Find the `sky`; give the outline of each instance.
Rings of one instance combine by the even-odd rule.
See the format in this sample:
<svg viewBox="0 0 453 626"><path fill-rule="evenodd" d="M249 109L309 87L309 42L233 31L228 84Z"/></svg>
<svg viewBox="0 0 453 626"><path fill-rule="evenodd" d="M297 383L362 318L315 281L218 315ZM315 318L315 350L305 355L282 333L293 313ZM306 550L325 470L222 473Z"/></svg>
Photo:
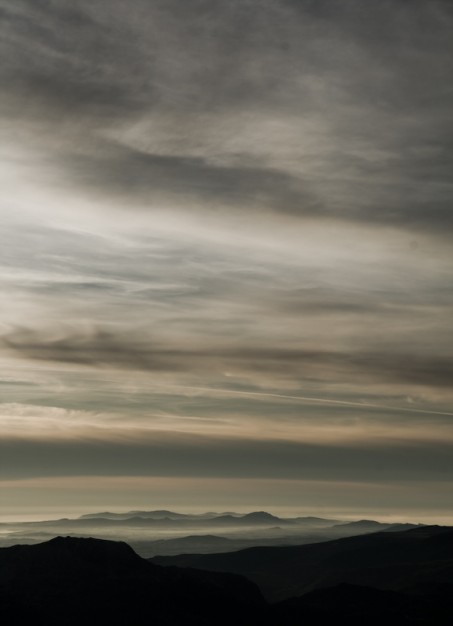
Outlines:
<svg viewBox="0 0 453 626"><path fill-rule="evenodd" d="M445 0L201 0L0 0L0 292L0 519L53 516L110 509L251 510L453 523L453 178L453 87L453 4Z"/></svg>

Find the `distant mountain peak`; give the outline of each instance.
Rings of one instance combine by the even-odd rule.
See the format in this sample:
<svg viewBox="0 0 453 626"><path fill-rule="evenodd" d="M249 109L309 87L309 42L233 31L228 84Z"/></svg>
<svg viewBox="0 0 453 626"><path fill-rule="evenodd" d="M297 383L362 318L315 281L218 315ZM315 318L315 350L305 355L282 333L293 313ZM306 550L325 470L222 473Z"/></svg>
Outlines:
<svg viewBox="0 0 453 626"><path fill-rule="evenodd" d="M192 516L167 510L133 510L125 512L107 512L91 513L85 514L79 517L80 520L100 519L121 520L136 518L160 520L171 519L175 520L178 519L190 518Z"/></svg>
<svg viewBox="0 0 453 626"><path fill-rule="evenodd" d="M275 521L280 521L280 518L276 517L269 513L264 511L255 511L257 512L253 512L243 515L242 519L252 520Z"/></svg>
<svg viewBox="0 0 453 626"><path fill-rule="evenodd" d="M352 527L350 528L359 527L365 527L369 528L371 527L380 528L384 528L392 525L388 523L379 522L375 520L361 519L362 520L353 521L335 525L335 527Z"/></svg>

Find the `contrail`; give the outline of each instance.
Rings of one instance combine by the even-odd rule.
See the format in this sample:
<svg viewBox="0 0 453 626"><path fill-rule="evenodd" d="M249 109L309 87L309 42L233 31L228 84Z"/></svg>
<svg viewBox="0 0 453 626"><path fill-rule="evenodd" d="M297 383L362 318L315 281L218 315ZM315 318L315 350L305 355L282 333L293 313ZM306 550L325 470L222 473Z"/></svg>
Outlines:
<svg viewBox="0 0 453 626"><path fill-rule="evenodd" d="M449 416L453 417L453 412L446 412L427 409L420 409L401 407L365 402L359 402L320 398L309 396L300 396L281 394L269 392L261 392L243 391L219 388L214 388L180 385L159 385L159 387L163 387L175 389L182 389L194 391L201 391L214 394L217 393L257 397L273 397L283 399L305 402L311 402L365 408L374 408L386 410L402 411L405 412Z"/></svg>

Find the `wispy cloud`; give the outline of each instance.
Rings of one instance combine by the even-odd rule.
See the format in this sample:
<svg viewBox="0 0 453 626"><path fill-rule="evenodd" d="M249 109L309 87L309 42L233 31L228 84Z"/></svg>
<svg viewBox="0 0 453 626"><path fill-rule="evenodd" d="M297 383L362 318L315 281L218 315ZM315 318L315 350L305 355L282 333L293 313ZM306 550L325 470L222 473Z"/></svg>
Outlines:
<svg viewBox="0 0 453 626"><path fill-rule="evenodd" d="M217 370L218 374L239 367L244 375L262 371L277 374L282 371L299 379L341 381L345 379L368 380L403 382L429 386L450 387L453 374L453 360L435 355L420 356L416 354L392 352L337 352L254 346L212 345L208 337L204 346L173 344L165 344L157 338L136 333L127 335L94 329L85 333L60 334L50 331L42 333L28 329L19 329L3 338L3 345L27 358L38 360L70 363L95 367L105 366L114 369L122 368L149 371L193 372L202 376Z"/></svg>
<svg viewBox="0 0 453 626"><path fill-rule="evenodd" d="M451 124L451 10L446 2L385 2L365 13L357 0L345 0L339 8L324 2L317 10L310 2L210 3L209 8L190 1L183 12L179 4L136 0L126 13L119 2L106 4L100 1L73 6L26 2L3 8L6 36L3 41L4 106L10 124L16 124L25 141L37 142L76 188L85 185L112 199L119 194L122 202L173 203L184 193L206 209L232 206L302 216L321 213L339 219L392 224L405 228L441 231L450 224L450 143L444 129ZM31 97L34 105L23 108L23 102Z"/></svg>
<svg viewBox="0 0 453 626"><path fill-rule="evenodd" d="M453 355L451 211L452 6L444 0L382 0L365 8L360 0L323 1L293 0L178 2L174 0L88 1L19 0L0 4L2 22L0 44L1 219L0 282L3 297L0 321L0 355L3 372L0 427L9 442L6 469L12 475L76 475L87 458L85 473L167 475L187 474L290 480L292 463L298 478L354 480L360 475L393 483L414 478L443 481L451 437Z"/></svg>

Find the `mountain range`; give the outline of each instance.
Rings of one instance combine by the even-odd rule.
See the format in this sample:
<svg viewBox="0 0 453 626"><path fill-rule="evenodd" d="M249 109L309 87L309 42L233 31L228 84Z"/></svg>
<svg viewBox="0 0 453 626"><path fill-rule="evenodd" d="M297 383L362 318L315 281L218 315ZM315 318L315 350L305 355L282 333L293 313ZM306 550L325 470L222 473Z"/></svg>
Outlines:
<svg viewBox="0 0 453 626"><path fill-rule="evenodd" d="M0 619L4 625L32 624L36 626L73 626L83 624L101 626L143 626L151 623L167 626L178 624L217 624L226 625L235 623L238 614L250 623L263 614L265 604L256 586L242 577L229 574L215 574L193 570L161 567L142 559L126 543L89 539L58 537L48 542L29 546L20 545L0 549Z"/></svg>
<svg viewBox="0 0 453 626"><path fill-rule="evenodd" d="M154 557L152 563L195 568L218 572L228 572L243 575L257 584L266 598L273 602L308 593L316 588L329 587L342 583L399 591L429 582L437 584L450 583L453 579L453 529L448 527L427 526L406 531L382 532L299 546L267 547L256 547L226 554L184 555L173 557Z"/></svg>
<svg viewBox="0 0 453 626"><path fill-rule="evenodd" d="M429 526L405 531L365 535L316 544L279 548L256 548L220 555L187 555L175 558L142 559L126 543L61 536L37 545L18 545L0 549L0 620L7 626L26 624L37 626L73 626L82 624L101 626L141 626L152 624L163 626L201 625L278 626L301 624L305 626L346 625L445 626L449 624L453 608L453 528Z"/></svg>
<svg viewBox="0 0 453 626"><path fill-rule="evenodd" d="M0 546L6 547L20 543L31 544L41 542L59 535L65 535L127 541L142 557L173 555L194 552L204 553L227 552L255 546L273 546L296 545L326 541L344 537L381 531L396 531L417 526L412 524L393 524L367 520L351 522L310 516L286 518L277 516L265 511L255 511L247 513L227 512L209 512L197 514L189 514L165 510L133 510L119 513L106 511L86 514L74 519L65 518L61 519L0 524Z"/></svg>

